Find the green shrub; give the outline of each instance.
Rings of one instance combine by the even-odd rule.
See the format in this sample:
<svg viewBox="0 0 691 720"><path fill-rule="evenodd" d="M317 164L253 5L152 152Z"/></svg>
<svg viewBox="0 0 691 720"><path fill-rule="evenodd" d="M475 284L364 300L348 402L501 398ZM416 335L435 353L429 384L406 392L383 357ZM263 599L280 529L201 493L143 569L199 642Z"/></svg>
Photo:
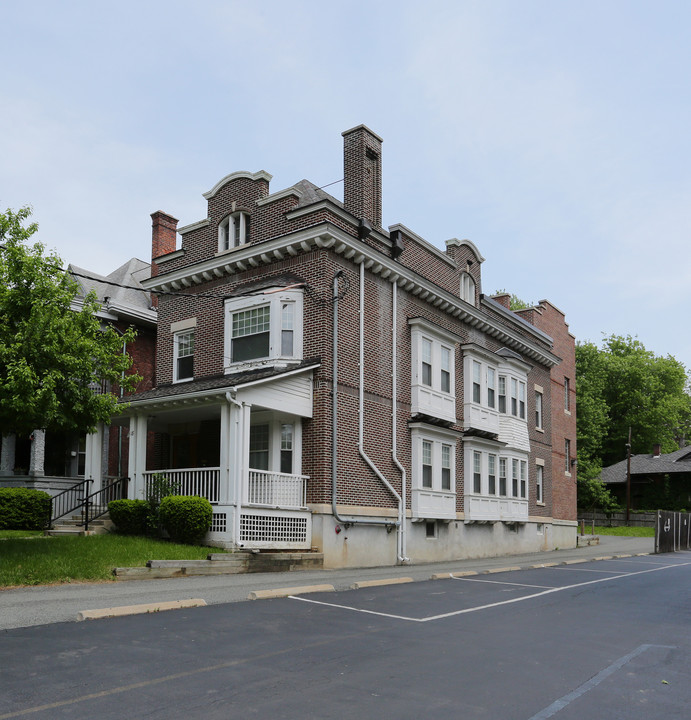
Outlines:
<svg viewBox="0 0 691 720"><path fill-rule="evenodd" d="M144 500L125 499L111 501L108 505L109 514L111 519L115 525L118 532L127 535L145 535L149 534L152 522L152 511L148 502Z"/></svg>
<svg viewBox="0 0 691 720"><path fill-rule="evenodd" d="M179 495L181 489L179 481L170 480L164 473L154 473L147 484L146 498L151 510L149 521L149 528L152 535L161 534L161 523L159 515L159 509L161 501L164 497L175 495Z"/></svg>
<svg viewBox="0 0 691 720"><path fill-rule="evenodd" d="M201 539L210 528L212 517L212 505L207 499L197 496L168 496L162 499L159 510L159 516L162 527L167 531L173 540L185 543L193 543Z"/></svg>
<svg viewBox="0 0 691 720"><path fill-rule="evenodd" d="M48 522L51 504L50 496L45 492L37 490L24 488L0 488L0 529L13 530L42 530Z"/></svg>

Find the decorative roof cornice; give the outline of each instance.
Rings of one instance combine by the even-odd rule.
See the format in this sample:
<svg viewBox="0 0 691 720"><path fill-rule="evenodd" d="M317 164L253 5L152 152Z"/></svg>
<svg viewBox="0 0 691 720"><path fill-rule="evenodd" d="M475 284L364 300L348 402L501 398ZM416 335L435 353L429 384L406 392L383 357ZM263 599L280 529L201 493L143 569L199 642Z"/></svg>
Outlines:
<svg viewBox="0 0 691 720"><path fill-rule="evenodd" d="M499 342L548 367L559 364L561 359L511 327L505 326L479 308L466 302L380 251L328 222L322 223L259 243L239 246L233 252L210 258L141 282L144 288L154 291L179 291L219 278L266 265L321 248L331 250L356 264L363 264L367 270L386 279L444 312L495 338ZM551 338L514 315L511 319L539 340L551 345Z"/></svg>
<svg viewBox="0 0 691 720"><path fill-rule="evenodd" d="M210 191L203 193L203 197L208 200L215 196L218 191L226 184L231 181L238 179L263 180L270 182L273 176L265 171L262 170L255 173L253 173L246 171L237 171L230 174L218 181Z"/></svg>

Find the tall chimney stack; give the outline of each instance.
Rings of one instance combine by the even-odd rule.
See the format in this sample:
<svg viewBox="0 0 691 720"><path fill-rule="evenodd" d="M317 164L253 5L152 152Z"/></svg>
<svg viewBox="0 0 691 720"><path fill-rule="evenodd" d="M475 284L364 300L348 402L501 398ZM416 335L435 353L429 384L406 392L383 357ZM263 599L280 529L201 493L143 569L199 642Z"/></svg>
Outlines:
<svg viewBox="0 0 691 720"><path fill-rule="evenodd" d="M161 211L157 211L151 214L152 220L152 228L151 277L158 275L158 265L153 260L176 250L177 219Z"/></svg>
<svg viewBox="0 0 691 720"><path fill-rule="evenodd" d="M369 220L375 228L381 228L382 218L382 167L381 152L383 140L364 125L360 125L342 133L344 140L344 208L357 218Z"/></svg>

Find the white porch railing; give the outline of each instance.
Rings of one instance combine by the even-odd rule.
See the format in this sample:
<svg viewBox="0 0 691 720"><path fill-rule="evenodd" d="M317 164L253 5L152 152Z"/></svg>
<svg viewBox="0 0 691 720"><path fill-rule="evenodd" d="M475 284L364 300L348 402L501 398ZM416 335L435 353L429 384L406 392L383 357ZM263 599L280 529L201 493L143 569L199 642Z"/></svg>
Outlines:
<svg viewBox="0 0 691 720"><path fill-rule="evenodd" d="M207 499L212 503L219 503L219 490L220 468L216 467L200 468L168 469L149 471L144 472L146 486L146 495L149 496L153 475L164 475L168 482L177 488L176 493L181 495L190 496L198 495Z"/></svg>
<svg viewBox="0 0 691 720"><path fill-rule="evenodd" d="M306 488L308 477L306 476L287 474L260 470L249 469L248 501L250 504L284 508L304 508L306 504Z"/></svg>

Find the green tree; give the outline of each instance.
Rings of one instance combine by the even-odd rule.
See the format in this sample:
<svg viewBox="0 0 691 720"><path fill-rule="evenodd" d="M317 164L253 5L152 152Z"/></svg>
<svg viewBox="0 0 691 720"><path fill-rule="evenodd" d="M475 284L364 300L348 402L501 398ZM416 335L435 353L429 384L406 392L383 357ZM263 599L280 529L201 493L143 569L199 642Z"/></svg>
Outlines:
<svg viewBox="0 0 691 720"><path fill-rule="evenodd" d="M131 364L129 356L123 353L123 343L132 342L136 334L131 329L120 336L113 328L102 328L96 314L99 307L94 294L87 295L80 310L73 309L73 302L79 291L77 283L64 272L60 258L52 253L47 254L41 242L28 243L38 228L35 223L28 223L31 213L29 208L0 213L0 431L4 434L12 433L27 434L36 428L84 432L92 432L98 422L109 422L119 398L114 392L97 394L92 390L108 382L132 390L140 378L127 372Z"/></svg>
<svg viewBox="0 0 691 720"><path fill-rule="evenodd" d="M663 452L670 452L678 448L678 440L687 436L691 420L691 402L687 392L688 380L684 365L671 356L660 357L649 351L635 338L612 335L604 338L601 349L589 342L576 344L576 381L578 416L577 420L579 476L588 479L598 476L601 466L607 466L625 458L629 427L632 434L632 453L650 453L654 443L659 443Z"/></svg>

